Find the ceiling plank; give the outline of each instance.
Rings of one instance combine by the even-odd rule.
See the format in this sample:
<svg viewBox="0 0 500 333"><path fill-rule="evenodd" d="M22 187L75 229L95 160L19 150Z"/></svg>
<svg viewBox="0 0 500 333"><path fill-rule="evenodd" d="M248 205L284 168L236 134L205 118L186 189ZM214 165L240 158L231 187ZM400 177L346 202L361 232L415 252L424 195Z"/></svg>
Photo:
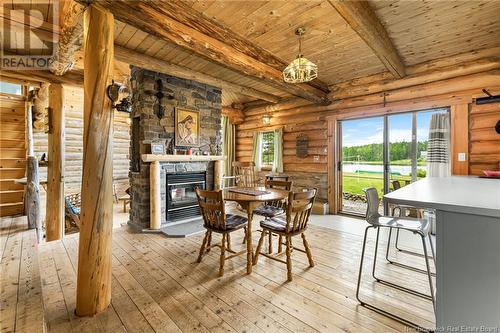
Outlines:
<svg viewBox="0 0 500 333"><path fill-rule="evenodd" d="M165 39L194 52L212 61L249 76L255 77L266 83L291 94L302 97L315 103L328 104L329 100L326 92L306 84L288 84L283 81L282 71L266 64L212 36L199 31L171 17L169 13L171 9L166 7L169 2L158 2L152 3L148 2L119 0L114 1L104 0L98 3L112 12L117 19L160 38Z"/></svg>
<svg viewBox="0 0 500 333"><path fill-rule="evenodd" d="M392 73L394 77L401 78L405 76L405 66L395 47L390 39L386 30L367 1L328 0L329 2L345 20L351 27L365 42L374 52L388 70Z"/></svg>
<svg viewBox="0 0 500 333"><path fill-rule="evenodd" d="M194 71L190 69L148 56L120 46L115 45L115 59L125 62L132 65L150 70L207 84L224 89L230 90L236 93L257 98L274 103L276 103L281 99L277 96L266 93L252 88L239 85L235 83L219 79L203 73Z"/></svg>
<svg viewBox="0 0 500 333"><path fill-rule="evenodd" d="M57 75L62 75L72 68L75 62L75 52L81 49L83 37L83 15L84 7L77 3L71 0L62 0L59 4L59 16L60 28L59 41L55 50L55 54L50 65L50 71Z"/></svg>
<svg viewBox="0 0 500 333"><path fill-rule="evenodd" d="M200 12L195 10L184 2L180 1L166 1L161 3L165 13L175 20L206 35L210 36L253 58L278 70L282 71L288 64L269 51L253 43L239 35L214 19L212 19ZM306 83L328 93L329 89L327 84L317 79Z"/></svg>

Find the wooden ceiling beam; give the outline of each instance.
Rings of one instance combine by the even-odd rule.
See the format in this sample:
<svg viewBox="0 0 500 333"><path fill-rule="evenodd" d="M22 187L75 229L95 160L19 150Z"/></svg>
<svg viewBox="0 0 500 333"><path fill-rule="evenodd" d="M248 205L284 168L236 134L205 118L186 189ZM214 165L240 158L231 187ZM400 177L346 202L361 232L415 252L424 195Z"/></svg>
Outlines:
<svg viewBox="0 0 500 333"><path fill-rule="evenodd" d="M327 0L344 19L349 25L365 42L374 52L388 70L392 73L394 77L401 78L405 76L405 66L382 23L380 22L367 0L363 1Z"/></svg>
<svg viewBox="0 0 500 333"><path fill-rule="evenodd" d="M11 77L17 79L21 79L30 82L40 82L57 83L71 85L75 86L79 86L83 85L83 73L80 71L72 71L65 74L61 76L56 75L51 72L47 70L35 70L31 71L25 70L4 70L1 72L1 76Z"/></svg>
<svg viewBox="0 0 500 333"><path fill-rule="evenodd" d="M113 13L116 19L135 27L145 32L181 46L205 58L246 75L257 78L268 84L288 93L305 98L315 103L325 104L329 103L327 93L310 85L304 84L288 84L283 81L282 71L275 68L252 57L231 45L219 40L211 35L202 32L174 19L169 13L171 9L167 5L171 2L151 2L116 0L100 0L99 4ZM202 23L201 16L199 18Z"/></svg>
<svg viewBox="0 0 500 333"><path fill-rule="evenodd" d="M115 46L115 58L120 61L139 67L153 71L195 81L207 84L224 89L225 89L244 95L253 97L274 103L276 103L281 99L277 96L266 93L252 88L239 85L235 83L219 79L203 73L194 71L188 68L176 65L169 62L157 59L135 51L116 45Z"/></svg>
<svg viewBox="0 0 500 333"><path fill-rule="evenodd" d="M60 28L59 41L55 49L55 53L50 66L50 71L57 75L62 75L72 68L75 63L75 53L82 47L83 33L83 13L85 8L79 4L71 0L63 0L59 2L59 16Z"/></svg>
<svg viewBox="0 0 500 333"><path fill-rule="evenodd" d="M383 73L357 79L333 85L330 87L332 91L330 97L332 101L384 92L388 92L393 90L447 79L484 72L500 68L500 47L490 49L486 49L479 51L469 52L452 57L431 61L416 65L407 68L407 76L401 79L387 78Z"/></svg>
<svg viewBox="0 0 500 333"><path fill-rule="evenodd" d="M220 41L245 54L280 71L282 71L288 64L269 51L253 43L237 34L216 20L209 17L195 10L184 2L180 1L164 1L162 4L163 11L173 19L190 27L204 34L215 38ZM328 93L329 91L328 85L318 79L306 83Z"/></svg>

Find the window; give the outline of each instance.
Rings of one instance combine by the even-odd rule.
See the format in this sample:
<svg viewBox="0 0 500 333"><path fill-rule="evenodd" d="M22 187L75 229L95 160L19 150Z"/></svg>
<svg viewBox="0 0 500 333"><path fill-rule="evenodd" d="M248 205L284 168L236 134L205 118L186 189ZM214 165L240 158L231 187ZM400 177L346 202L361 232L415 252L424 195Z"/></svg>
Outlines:
<svg viewBox="0 0 500 333"><path fill-rule="evenodd" d="M0 92L3 93L17 95L21 95L22 93L22 87L20 84L16 84L7 82L0 81Z"/></svg>
<svg viewBox="0 0 500 333"><path fill-rule="evenodd" d="M275 151L274 142L274 137L275 133L273 132L263 132L262 135L262 144L261 142L262 147L261 152L262 154L261 159L263 168L264 167L270 167L272 168L274 160L274 149Z"/></svg>

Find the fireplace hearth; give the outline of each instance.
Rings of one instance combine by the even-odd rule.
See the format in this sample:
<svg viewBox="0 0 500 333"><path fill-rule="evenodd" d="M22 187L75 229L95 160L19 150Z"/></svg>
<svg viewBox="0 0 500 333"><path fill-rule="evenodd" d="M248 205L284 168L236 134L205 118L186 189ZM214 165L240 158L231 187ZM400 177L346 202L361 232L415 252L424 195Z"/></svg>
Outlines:
<svg viewBox="0 0 500 333"><path fill-rule="evenodd" d="M176 222L201 216L196 194L195 189L197 188L206 189L206 172L197 172L195 173L186 173L166 174L166 186L167 190L166 201L166 223Z"/></svg>

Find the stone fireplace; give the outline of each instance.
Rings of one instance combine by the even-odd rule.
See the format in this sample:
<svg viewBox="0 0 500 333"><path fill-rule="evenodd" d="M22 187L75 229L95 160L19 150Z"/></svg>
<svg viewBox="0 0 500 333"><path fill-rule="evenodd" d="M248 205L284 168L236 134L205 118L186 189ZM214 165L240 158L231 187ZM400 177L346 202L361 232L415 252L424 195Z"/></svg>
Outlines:
<svg viewBox="0 0 500 333"><path fill-rule="evenodd" d="M160 186L161 204L161 227L200 215L195 199L194 187L202 187L208 189L214 189L214 162L208 155L222 155L221 134L221 93L220 89L196 82L149 71L132 66L131 75L131 86L133 95L132 128L132 136L130 152L130 188L131 204L129 224L141 230L150 228L151 217L150 213L151 207L150 166L152 160L160 160L160 178L154 183ZM176 106L199 112L199 128L200 142L199 147L192 147L192 157L180 155L151 155L151 143L173 141L175 132L175 112ZM174 144L173 148L180 150L185 148ZM163 98L158 98L158 92L162 92ZM158 112L160 105L162 112Z"/></svg>

